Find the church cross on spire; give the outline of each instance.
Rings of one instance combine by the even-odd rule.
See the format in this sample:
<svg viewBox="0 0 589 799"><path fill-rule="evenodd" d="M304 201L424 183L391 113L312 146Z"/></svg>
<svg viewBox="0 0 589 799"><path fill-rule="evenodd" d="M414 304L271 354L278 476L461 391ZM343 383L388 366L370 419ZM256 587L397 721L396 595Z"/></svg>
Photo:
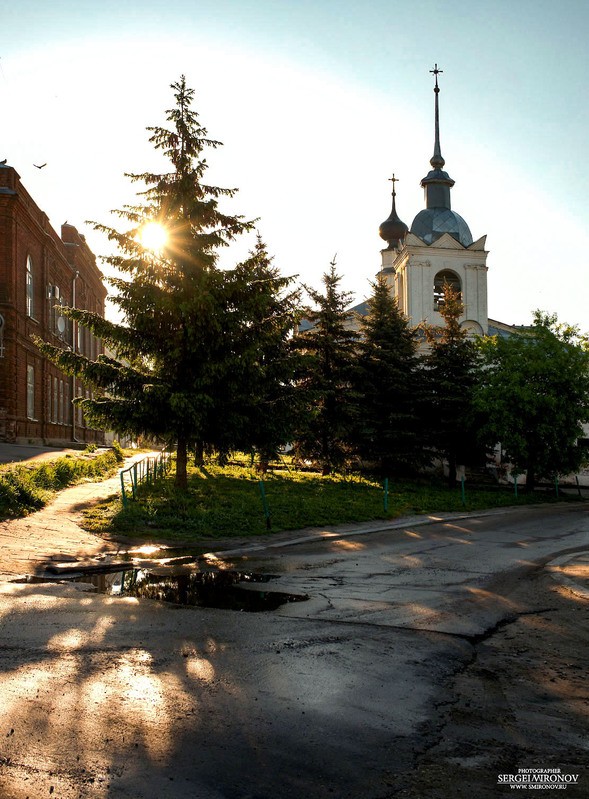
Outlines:
<svg viewBox="0 0 589 799"><path fill-rule="evenodd" d="M438 69L438 67L437 63L436 63L433 70L430 70L430 73L435 75L435 86L434 90L437 94L439 92L438 79L437 75L443 73L443 70Z"/></svg>
<svg viewBox="0 0 589 799"><path fill-rule="evenodd" d="M438 84L438 75L444 71L439 69L437 63L436 63L433 70L429 70L435 77L435 85L434 89L435 95L435 136L434 153L430 163L434 169L441 169L445 166L445 161L441 153L439 129L439 107L438 96L440 90Z"/></svg>
<svg viewBox="0 0 589 799"><path fill-rule="evenodd" d="M392 189L392 193L394 197L396 195L395 184L395 183L400 181L396 178L394 172L392 176L392 177L388 179L388 180L392 182L393 186Z"/></svg>

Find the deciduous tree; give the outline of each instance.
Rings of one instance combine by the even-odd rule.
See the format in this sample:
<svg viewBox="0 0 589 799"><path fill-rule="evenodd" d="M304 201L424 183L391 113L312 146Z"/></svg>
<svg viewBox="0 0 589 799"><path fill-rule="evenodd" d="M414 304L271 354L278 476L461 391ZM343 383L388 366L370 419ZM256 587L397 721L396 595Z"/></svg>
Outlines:
<svg viewBox="0 0 589 799"><path fill-rule="evenodd" d="M534 316L533 325L508 338L494 337L483 340L481 346L484 368L480 385L476 393L476 403L487 419L481 431L487 438L500 443L515 472L527 474L527 490L532 490L537 480L574 472L587 462L587 451L576 443L583 434L582 424L589 421L589 356L587 338L579 333L578 328L558 322L557 316L537 311Z"/></svg>

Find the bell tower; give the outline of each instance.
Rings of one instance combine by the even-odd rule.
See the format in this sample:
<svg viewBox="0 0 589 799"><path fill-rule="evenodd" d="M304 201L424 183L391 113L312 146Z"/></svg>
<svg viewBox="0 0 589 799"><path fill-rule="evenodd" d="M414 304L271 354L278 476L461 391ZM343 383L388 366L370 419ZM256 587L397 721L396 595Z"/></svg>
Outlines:
<svg viewBox="0 0 589 799"><path fill-rule="evenodd" d="M381 273L385 275L391 290L402 310L414 326L423 322L435 325L443 325L443 319L438 310L443 299L443 286L447 282L460 291L464 308L462 325L477 334L486 334L488 329L487 293L486 235L474 242L467 222L451 208L451 189L455 182L444 169L445 163L440 147L439 92L438 76L443 72L436 65L431 72L434 76L435 114L434 152L430 162L431 169L421 182L425 196L425 208L416 215L410 229L397 216L395 184L397 180L393 174L393 202L391 214L379 227L379 233L389 246L381 251L382 261Z"/></svg>

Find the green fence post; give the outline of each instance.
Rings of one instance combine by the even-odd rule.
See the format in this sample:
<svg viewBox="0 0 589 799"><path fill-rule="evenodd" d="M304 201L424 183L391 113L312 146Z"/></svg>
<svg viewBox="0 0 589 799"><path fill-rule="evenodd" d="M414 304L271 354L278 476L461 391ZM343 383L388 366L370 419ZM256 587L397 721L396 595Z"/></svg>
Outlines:
<svg viewBox="0 0 589 799"><path fill-rule="evenodd" d="M260 490L266 522L266 526L269 531L271 528L271 519L265 491L264 480L259 481Z"/></svg>
<svg viewBox="0 0 589 799"><path fill-rule="evenodd" d="M137 498L136 497L137 483L137 463L136 461L133 465L133 469L131 474L132 482L132 489L133 499Z"/></svg>
<svg viewBox="0 0 589 799"><path fill-rule="evenodd" d="M576 475L576 480L579 497L580 498L582 498L581 487L580 487L578 475Z"/></svg>
<svg viewBox="0 0 589 799"><path fill-rule="evenodd" d="M465 479L464 474L461 478L461 495L462 505L464 506L466 505L465 490Z"/></svg>
<svg viewBox="0 0 589 799"><path fill-rule="evenodd" d="M515 473L514 478L514 490L515 496L517 499L518 495L518 488L517 483L518 475L519 474Z"/></svg>
<svg viewBox="0 0 589 799"><path fill-rule="evenodd" d="M389 481L388 477L384 479L384 489L383 504L384 512L388 514L388 503L389 485Z"/></svg>
<svg viewBox="0 0 589 799"><path fill-rule="evenodd" d="M124 479L124 474L123 470L121 470L120 475L121 486L122 502L124 509L127 505L127 499L125 490Z"/></svg>
<svg viewBox="0 0 589 799"><path fill-rule="evenodd" d="M559 495L559 487L558 476L556 476L555 479L555 488L556 496L558 499Z"/></svg>

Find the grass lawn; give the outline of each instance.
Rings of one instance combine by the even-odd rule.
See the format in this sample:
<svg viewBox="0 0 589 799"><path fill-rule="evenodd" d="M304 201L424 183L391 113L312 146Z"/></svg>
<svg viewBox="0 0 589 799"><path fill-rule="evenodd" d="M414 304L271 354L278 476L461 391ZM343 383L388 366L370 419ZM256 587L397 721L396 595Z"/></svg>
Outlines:
<svg viewBox="0 0 589 799"><path fill-rule="evenodd" d="M121 535L143 539L169 539L184 542L195 542L205 539L252 536L268 533L260 487L260 474L244 466L219 466L210 464L203 468L189 468L189 488L186 493L174 489L172 473L154 485L140 486L136 501L130 501L123 507L120 497L101 502L85 513L85 528L97 534ZM310 527L393 518L405 515L449 511L467 511L511 505L556 501L555 495L543 492L515 497L512 488L466 489L466 505L462 503L460 485L453 491L435 478L389 483L388 512L383 507L383 485L379 480L366 477L322 476L318 473L290 471L274 471L264 476L264 487L271 520L271 532Z"/></svg>

